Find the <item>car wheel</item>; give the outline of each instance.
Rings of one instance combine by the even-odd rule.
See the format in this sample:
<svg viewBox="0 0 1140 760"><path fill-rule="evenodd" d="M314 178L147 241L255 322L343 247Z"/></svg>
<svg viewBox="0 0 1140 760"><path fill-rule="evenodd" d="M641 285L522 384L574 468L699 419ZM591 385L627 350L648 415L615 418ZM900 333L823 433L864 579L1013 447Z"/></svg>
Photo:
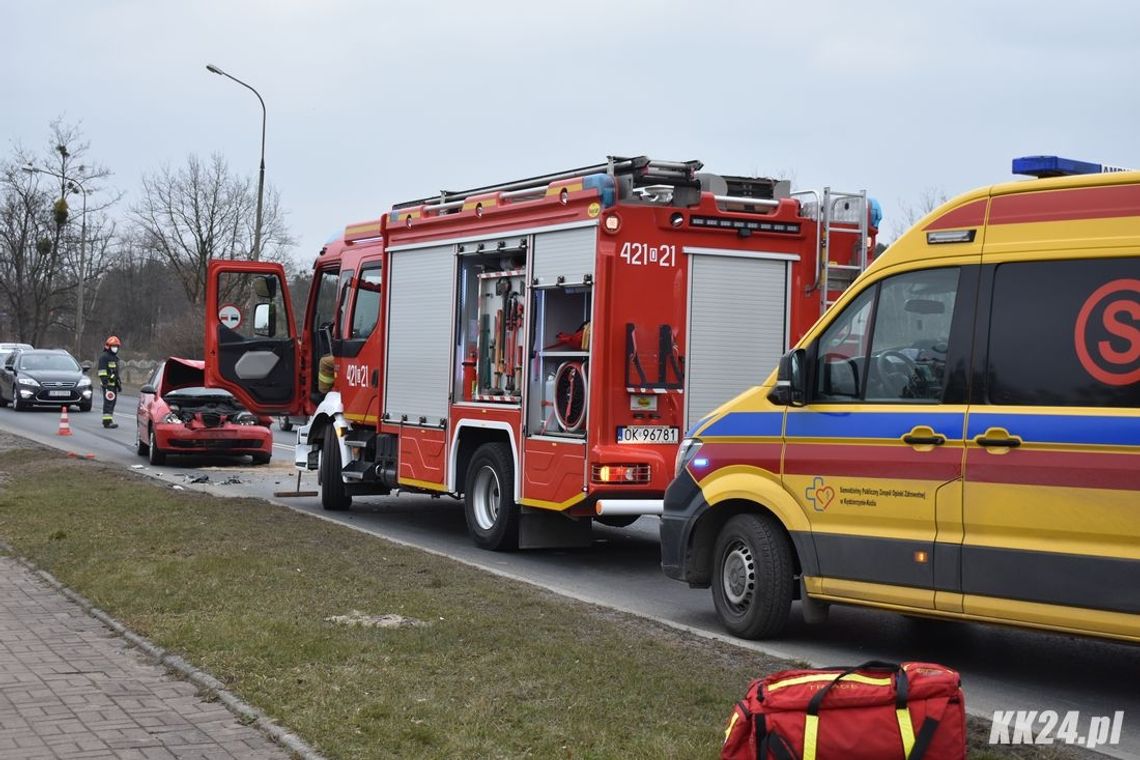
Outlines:
<svg viewBox="0 0 1140 760"><path fill-rule="evenodd" d="M711 584L714 603L718 616L728 631L743 638L758 639L773 637L780 633L788 620L794 589L794 571L791 546L773 518L756 514L740 514L729 519L718 535L714 551L714 564Z"/></svg>
<svg viewBox="0 0 1140 760"><path fill-rule="evenodd" d="M85 413L92 411L92 404L89 400L89 402L79 404L79 411Z"/></svg>
<svg viewBox="0 0 1140 760"><path fill-rule="evenodd" d="M267 465L271 460L271 453L254 453L252 456L252 464L257 465Z"/></svg>
<svg viewBox="0 0 1140 760"><path fill-rule="evenodd" d="M147 455L149 451L149 446L148 442L144 442L138 431L138 426L136 423L136 453L141 456Z"/></svg>
<svg viewBox="0 0 1140 760"><path fill-rule="evenodd" d="M327 511L341 511L349 509L352 500L351 495L347 493L341 472L342 468L340 449L334 427L330 424L326 429L319 463L320 493L322 508Z"/></svg>
<svg viewBox="0 0 1140 760"><path fill-rule="evenodd" d="M157 445L155 432L153 426L149 428L147 449L149 463L158 466L165 464L166 456L164 452L160 451Z"/></svg>
<svg viewBox="0 0 1140 760"><path fill-rule="evenodd" d="M481 548L497 551L511 551L518 548L519 526L519 509L513 498L514 470L511 448L501 443L488 443L480 447L475 453L468 467L465 486L465 513L469 531L475 544Z"/></svg>
<svg viewBox="0 0 1140 760"><path fill-rule="evenodd" d="M290 432L294 430L294 426L291 422L287 417L283 417L278 419L278 426L281 431L286 432Z"/></svg>
<svg viewBox="0 0 1140 760"><path fill-rule="evenodd" d="M24 411L29 408L29 405L23 402L16 391L13 391L13 397L11 406L14 411Z"/></svg>

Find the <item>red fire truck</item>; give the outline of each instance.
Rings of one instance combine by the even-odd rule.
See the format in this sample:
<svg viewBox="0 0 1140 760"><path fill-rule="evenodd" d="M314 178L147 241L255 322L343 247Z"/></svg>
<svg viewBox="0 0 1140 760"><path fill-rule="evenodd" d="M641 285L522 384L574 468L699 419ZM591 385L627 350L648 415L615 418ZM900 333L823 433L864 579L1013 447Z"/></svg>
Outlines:
<svg viewBox="0 0 1140 760"><path fill-rule="evenodd" d="M398 204L382 218L349 226L317 256L304 319L296 330L283 268L271 263L214 260L208 269L206 360L208 384L228 389L255 413L309 417L299 430L294 463L302 470L317 470L324 509L347 509L354 495L410 491L463 498L470 532L477 546L495 550L587 544L592 520L622 526L645 514L658 514L685 429L766 375L786 349L866 266L875 238L879 210L863 193L790 193L787 181L701 173L701 162L664 162L639 158L610 158L603 164Z"/></svg>

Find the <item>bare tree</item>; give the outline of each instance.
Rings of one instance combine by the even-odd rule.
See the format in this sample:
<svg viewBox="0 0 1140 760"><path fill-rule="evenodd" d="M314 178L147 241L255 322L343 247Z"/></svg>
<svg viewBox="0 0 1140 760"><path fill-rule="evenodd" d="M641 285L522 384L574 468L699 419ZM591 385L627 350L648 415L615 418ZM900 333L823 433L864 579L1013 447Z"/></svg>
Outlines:
<svg viewBox="0 0 1140 760"><path fill-rule="evenodd" d="M891 225L892 234L891 241L896 240L918 221L949 199L946 193L942 188L932 186L924 189L913 202L899 201L897 217L893 219Z"/></svg>
<svg viewBox="0 0 1140 760"><path fill-rule="evenodd" d="M207 162L191 155L184 166L176 170L165 167L154 174L143 177L143 198L131 211L131 217L142 245L175 272L191 303L197 306L204 302L207 264L212 259L249 259L254 237L256 196L251 179L234 176L224 159L215 153ZM266 192L262 225L262 260L283 260L293 242L285 226L277 193L271 189Z"/></svg>
<svg viewBox="0 0 1140 760"><path fill-rule="evenodd" d="M83 284L105 267L106 258L89 268L86 262L88 214L100 215L114 200L91 200L91 196L100 191L99 182L110 174L105 168L82 163L89 148L77 126L67 125L58 120L51 124L50 148L40 157L17 146L11 158L0 164L0 294L16 334L25 342L40 343L54 326L69 332L81 324L86 305L77 303L76 294L83 292ZM82 192L82 215L77 218L70 207L68 197ZM106 223L100 220L92 228L102 230ZM95 248L105 254L106 248Z"/></svg>

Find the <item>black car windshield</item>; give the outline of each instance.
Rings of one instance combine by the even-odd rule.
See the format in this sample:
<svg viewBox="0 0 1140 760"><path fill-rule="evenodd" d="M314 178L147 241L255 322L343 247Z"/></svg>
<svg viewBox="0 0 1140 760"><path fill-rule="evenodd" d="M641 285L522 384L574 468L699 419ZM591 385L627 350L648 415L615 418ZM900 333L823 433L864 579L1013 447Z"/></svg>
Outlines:
<svg viewBox="0 0 1140 760"><path fill-rule="evenodd" d="M51 371L79 371L79 366L72 357L64 354L31 354L20 357L19 368L23 370L32 371L44 370Z"/></svg>

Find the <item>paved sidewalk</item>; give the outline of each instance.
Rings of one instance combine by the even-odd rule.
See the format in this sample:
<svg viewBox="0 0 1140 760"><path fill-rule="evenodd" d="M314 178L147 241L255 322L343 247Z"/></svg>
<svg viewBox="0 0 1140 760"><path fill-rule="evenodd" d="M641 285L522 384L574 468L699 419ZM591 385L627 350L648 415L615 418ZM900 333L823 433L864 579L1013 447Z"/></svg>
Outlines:
<svg viewBox="0 0 1140 760"><path fill-rule="evenodd" d="M194 685L171 677L162 667L150 663L108 629L9 556L0 556L0 758L6 760L79 759L164 760L285 760L290 756L254 728L242 725L219 702L202 702Z"/></svg>

